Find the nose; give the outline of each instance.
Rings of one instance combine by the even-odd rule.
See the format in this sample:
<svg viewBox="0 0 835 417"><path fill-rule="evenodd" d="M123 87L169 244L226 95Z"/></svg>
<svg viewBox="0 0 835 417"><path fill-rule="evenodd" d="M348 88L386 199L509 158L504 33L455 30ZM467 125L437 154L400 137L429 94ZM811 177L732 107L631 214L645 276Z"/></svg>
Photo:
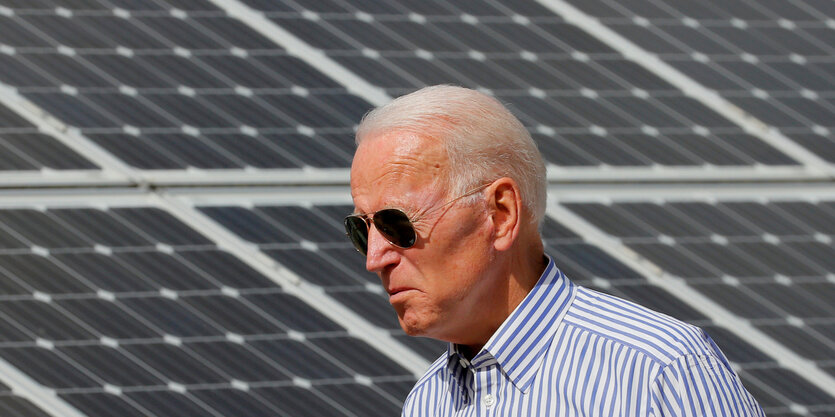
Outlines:
<svg viewBox="0 0 835 417"><path fill-rule="evenodd" d="M396 247L390 243L387 239L380 234L372 223L369 227L368 238L368 243L366 255L366 268L369 272L378 273L382 271L390 265L396 264L399 259L399 254Z"/></svg>

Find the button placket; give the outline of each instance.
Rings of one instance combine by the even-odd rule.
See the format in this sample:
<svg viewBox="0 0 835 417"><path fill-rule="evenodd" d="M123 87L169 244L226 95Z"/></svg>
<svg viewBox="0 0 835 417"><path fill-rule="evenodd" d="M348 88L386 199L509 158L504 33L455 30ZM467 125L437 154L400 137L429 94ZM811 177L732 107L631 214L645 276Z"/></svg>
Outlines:
<svg viewBox="0 0 835 417"><path fill-rule="evenodd" d="M487 408L491 408L495 405L496 401L496 397L492 394L488 394L483 397L482 401L483 405Z"/></svg>
<svg viewBox="0 0 835 417"><path fill-rule="evenodd" d="M476 386L479 387L475 404L483 411L488 412L485 416L493 416L498 406L498 394L501 390L501 374L498 368L493 364L488 364L482 363L475 371Z"/></svg>

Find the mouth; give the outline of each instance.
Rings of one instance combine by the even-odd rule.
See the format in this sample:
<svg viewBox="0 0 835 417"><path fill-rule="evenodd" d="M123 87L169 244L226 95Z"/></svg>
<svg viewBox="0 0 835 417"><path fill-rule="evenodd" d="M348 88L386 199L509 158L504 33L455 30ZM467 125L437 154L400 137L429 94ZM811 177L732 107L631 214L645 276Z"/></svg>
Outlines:
<svg viewBox="0 0 835 417"><path fill-rule="evenodd" d="M388 288L386 289L387 293L391 296L401 292L406 291L413 289L414 288L406 287L396 287L392 288Z"/></svg>
<svg viewBox="0 0 835 417"><path fill-rule="evenodd" d="M393 305L399 298L401 298L411 291L415 291L415 288L405 287L398 287L396 288L387 289L387 293L389 294L390 301Z"/></svg>

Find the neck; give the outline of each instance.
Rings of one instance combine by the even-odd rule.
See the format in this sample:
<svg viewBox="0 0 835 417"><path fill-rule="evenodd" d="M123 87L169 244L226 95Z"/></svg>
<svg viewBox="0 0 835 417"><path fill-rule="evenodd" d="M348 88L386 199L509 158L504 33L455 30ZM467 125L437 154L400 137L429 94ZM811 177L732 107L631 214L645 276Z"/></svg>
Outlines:
<svg viewBox="0 0 835 417"><path fill-rule="evenodd" d="M483 331L477 337L474 343L458 343L458 349L466 358L471 359L476 355L521 302L530 292L538 281L547 266L548 261L544 254L544 249L537 233L535 240L521 250L514 254L508 254L510 258L507 263L506 272L500 275L492 298L483 318Z"/></svg>

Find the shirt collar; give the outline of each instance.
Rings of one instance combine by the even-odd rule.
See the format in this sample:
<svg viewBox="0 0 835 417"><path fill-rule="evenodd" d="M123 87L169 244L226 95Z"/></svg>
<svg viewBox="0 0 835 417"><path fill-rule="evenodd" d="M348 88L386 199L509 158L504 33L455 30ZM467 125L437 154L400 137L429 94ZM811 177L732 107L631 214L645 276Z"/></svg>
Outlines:
<svg viewBox="0 0 835 417"><path fill-rule="evenodd" d="M574 297L575 287L556 266L552 258L547 256L548 264L535 286L504 322L470 363L459 354L455 344L449 344L447 352L448 358L448 366L458 365L476 368L497 364L520 391L527 392L542 362L559 324L567 311ZM453 371L457 366L449 368Z"/></svg>

